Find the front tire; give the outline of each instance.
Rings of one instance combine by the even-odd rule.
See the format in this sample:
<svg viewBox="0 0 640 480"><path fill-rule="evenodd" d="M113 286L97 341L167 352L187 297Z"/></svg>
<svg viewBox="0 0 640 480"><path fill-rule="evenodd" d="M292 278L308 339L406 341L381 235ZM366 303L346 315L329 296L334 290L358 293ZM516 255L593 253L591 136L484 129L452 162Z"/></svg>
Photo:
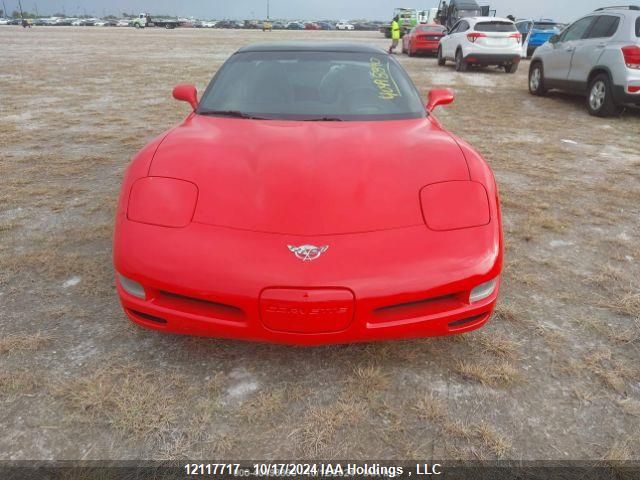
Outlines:
<svg viewBox="0 0 640 480"><path fill-rule="evenodd" d="M443 55L442 48L441 46L438 47L437 56L437 62L439 66L445 66L446 64L446 59Z"/></svg>
<svg viewBox="0 0 640 480"><path fill-rule="evenodd" d="M463 57L462 50L458 50L456 53L455 62L455 70L459 72L463 72L467 71L468 66Z"/></svg>
<svg viewBox="0 0 640 480"><path fill-rule="evenodd" d="M590 114L595 116L604 117L619 116L622 112L623 108L615 103L610 79L607 74L599 74L590 82L588 91L587 102L587 108Z"/></svg>
<svg viewBox="0 0 640 480"><path fill-rule="evenodd" d="M547 92L544 83L544 72L542 64L539 62L535 62L531 67L529 73L529 90L531 94L538 96L544 96Z"/></svg>

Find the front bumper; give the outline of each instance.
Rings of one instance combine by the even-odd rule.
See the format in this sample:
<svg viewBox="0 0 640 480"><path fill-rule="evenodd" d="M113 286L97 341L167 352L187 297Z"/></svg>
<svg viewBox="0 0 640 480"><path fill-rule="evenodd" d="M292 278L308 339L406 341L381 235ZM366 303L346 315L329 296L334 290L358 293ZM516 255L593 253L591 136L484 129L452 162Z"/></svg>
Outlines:
<svg viewBox="0 0 640 480"><path fill-rule="evenodd" d="M121 220L116 227L114 261L117 272L143 285L146 293L145 300L126 293L118 279L117 288L123 308L131 320L145 327L172 333L302 345L357 342L446 335L468 332L483 326L492 314L498 296L499 282L490 297L470 305L468 298L471 289L500 275L502 252L499 222L493 221L487 226L448 232L431 232L424 226L377 232L309 238L243 231L194 223L185 228L170 229ZM353 299L352 303L328 304L330 308L299 309L292 303L269 304L269 295L273 292L313 293L339 292ZM302 262L287 249L288 244L298 245L308 243L329 245L329 250L313 262Z"/></svg>

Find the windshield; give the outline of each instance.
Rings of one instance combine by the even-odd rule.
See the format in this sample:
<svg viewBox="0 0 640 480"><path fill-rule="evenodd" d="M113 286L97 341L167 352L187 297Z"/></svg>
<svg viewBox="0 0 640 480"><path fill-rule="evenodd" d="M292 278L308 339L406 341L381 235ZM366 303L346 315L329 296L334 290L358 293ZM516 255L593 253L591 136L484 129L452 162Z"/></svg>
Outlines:
<svg viewBox="0 0 640 480"><path fill-rule="evenodd" d="M508 22L494 21L489 22L478 22L475 26L475 30L479 32L513 32L517 31L515 24Z"/></svg>
<svg viewBox="0 0 640 480"><path fill-rule="evenodd" d="M204 94L196 113L201 114L252 117L262 119L307 120L383 120L420 118L426 115L422 101L406 73L396 62L385 54L369 53L298 51L272 51L268 52L245 52L235 54L221 67Z"/></svg>
<svg viewBox="0 0 640 480"><path fill-rule="evenodd" d="M544 31L551 31L556 30L559 28L558 24L552 23L534 23L534 29Z"/></svg>
<svg viewBox="0 0 640 480"><path fill-rule="evenodd" d="M462 9L458 11L459 18L474 17L481 16L481 10L477 9Z"/></svg>
<svg viewBox="0 0 640 480"><path fill-rule="evenodd" d="M417 27L415 31L420 32L424 33L427 32L438 33L442 33L445 29L445 27L436 25L432 26L425 26Z"/></svg>

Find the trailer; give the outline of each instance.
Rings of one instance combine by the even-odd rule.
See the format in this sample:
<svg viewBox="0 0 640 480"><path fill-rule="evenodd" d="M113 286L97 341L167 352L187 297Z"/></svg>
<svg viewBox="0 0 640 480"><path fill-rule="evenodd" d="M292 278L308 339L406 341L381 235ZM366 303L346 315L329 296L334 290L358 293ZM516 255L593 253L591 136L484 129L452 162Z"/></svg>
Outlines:
<svg viewBox="0 0 640 480"><path fill-rule="evenodd" d="M159 18L155 18L151 17L148 13L141 13L138 17L134 19L131 23L132 26L139 29L149 27L159 27L169 29L174 29L180 25L180 21L176 19Z"/></svg>

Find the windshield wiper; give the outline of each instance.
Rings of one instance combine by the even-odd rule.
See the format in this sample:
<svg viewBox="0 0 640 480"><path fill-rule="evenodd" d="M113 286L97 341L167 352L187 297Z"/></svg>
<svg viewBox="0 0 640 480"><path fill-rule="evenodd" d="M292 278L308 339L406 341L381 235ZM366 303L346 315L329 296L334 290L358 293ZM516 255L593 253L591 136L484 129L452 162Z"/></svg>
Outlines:
<svg viewBox="0 0 640 480"><path fill-rule="evenodd" d="M304 119L301 121L343 121L343 119L336 117L317 117L319 118L314 118Z"/></svg>
<svg viewBox="0 0 640 480"><path fill-rule="evenodd" d="M269 120L266 118L257 116L243 112L239 111L231 110L210 110L206 111L201 111L196 113L203 115L222 116L238 118L250 119Z"/></svg>

